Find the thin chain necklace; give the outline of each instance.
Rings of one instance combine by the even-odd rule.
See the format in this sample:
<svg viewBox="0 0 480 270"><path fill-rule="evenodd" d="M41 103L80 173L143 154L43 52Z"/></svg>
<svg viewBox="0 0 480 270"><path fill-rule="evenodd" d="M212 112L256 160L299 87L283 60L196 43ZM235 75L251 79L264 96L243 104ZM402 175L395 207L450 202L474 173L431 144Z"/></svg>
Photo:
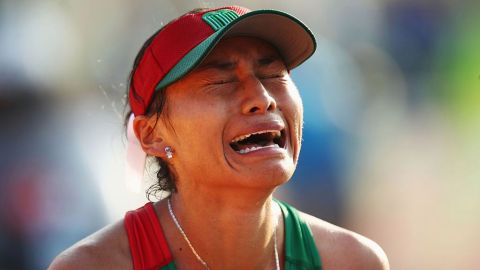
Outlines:
<svg viewBox="0 0 480 270"><path fill-rule="evenodd" d="M198 261L203 265L205 269L210 270L210 269L206 262L202 259L193 246L188 238L186 234L180 225L174 213L171 205L171 201L170 196L167 201L168 205L169 212L176 226L180 232ZM273 232L274 242L274 254L275 258L276 270L280 270L279 255L278 256L277 240L276 231L278 223L279 222L275 222L274 233Z"/></svg>

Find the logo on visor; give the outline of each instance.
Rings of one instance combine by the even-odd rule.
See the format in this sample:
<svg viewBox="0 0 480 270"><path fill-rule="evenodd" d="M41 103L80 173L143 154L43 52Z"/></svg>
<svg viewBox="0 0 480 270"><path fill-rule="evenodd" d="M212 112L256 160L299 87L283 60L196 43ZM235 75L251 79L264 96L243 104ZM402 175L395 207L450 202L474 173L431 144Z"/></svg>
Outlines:
<svg viewBox="0 0 480 270"><path fill-rule="evenodd" d="M203 20L211 26L214 31L217 31L230 23L234 20L240 16L237 13L232 10L228 9L220 9L222 10L218 10L205 13L202 17Z"/></svg>

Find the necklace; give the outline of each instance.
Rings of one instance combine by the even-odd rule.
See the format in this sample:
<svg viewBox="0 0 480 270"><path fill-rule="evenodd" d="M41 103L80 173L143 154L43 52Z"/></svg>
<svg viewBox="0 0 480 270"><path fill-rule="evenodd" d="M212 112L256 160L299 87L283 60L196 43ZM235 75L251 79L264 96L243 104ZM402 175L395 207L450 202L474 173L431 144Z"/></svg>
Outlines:
<svg viewBox="0 0 480 270"><path fill-rule="evenodd" d="M202 259L193 246L188 238L186 234L180 225L173 211L170 196L167 201L169 212L176 226L185 240L198 261L203 265L205 269L210 270L210 269L206 262ZM278 256L277 240L276 231L278 223L279 222L275 222L273 237L274 239L274 254L275 258L276 270L280 270L279 255Z"/></svg>

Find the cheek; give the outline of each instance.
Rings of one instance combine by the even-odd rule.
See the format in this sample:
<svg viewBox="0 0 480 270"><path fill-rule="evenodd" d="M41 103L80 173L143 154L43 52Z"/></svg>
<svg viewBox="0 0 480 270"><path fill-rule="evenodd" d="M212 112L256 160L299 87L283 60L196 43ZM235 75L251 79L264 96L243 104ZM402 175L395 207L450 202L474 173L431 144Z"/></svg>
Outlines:
<svg viewBox="0 0 480 270"><path fill-rule="evenodd" d="M199 97L190 97L187 99L178 99L171 103L169 110L170 122L172 127L174 139L176 140L180 147L197 148L201 148L211 146L212 140L217 140L221 138L221 134L225 121L224 117L226 116L225 109L223 103L218 101L208 99L203 99Z"/></svg>
<svg viewBox="0 0 480 270"><path fill-rule="evenodd" d="M294 115L292 120L296 131L297 137L297 139L300 143L302 139L303 119L303 106L302 101L297 91L297 94L293 95L292 98L292 103L295 104L293 109L293 113L292 114Z"/></svg>
<svg viewBox="0 0 480 270"><path fill-rule="evenodd" d="M279 108L286 119L296 138L292 138L300 147L302 137L303 119L303 105L301 97L298 90L293 82L290 80L286 82L284 92L279 96L278 100L278 104Z"/></svg>
<svg viewBox="0 0 480 270"><path fill-rule="evenodd" d="M301 97L298 90L292 80L289 80L284 83L282 91L278 91L276 100L280 109L284 113L289 115L285 115L295 122L302 124L303 118L303 105Z"/></svg>
<svg viewBox="0 0 480 270"><path fill-rule="evenodd" d="M296 90L291 92L291 96L292 102L296 112L298 118L301 120L303 119L303 103L300 95L298 91L298 90L294 89Z"/></svg>

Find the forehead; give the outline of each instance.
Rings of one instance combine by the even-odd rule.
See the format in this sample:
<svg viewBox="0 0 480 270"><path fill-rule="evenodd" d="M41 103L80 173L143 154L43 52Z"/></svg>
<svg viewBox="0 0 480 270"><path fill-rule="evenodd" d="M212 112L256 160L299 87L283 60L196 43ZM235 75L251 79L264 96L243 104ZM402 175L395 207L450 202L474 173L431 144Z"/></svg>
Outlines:
<svg viewBox="0 0 480 270"><path fill-rule="evenodd" d="M234 70L240 66L244 67L249 66L255 68L271 69L280 70L286 69L284 62L276 48L267 42L261 39L252 37L229 37L221 40L199 65L184 76L179 80L170 85L169 88L185 88L185 84L195 83L201 83L218 75L219 76L231 75Z"/></svg>
<svg viewBox="0 0 480 270"><path fill-rule="evenodd" d="M228 37L221 40L203 61L201 65L205 64L212 60L225 59L230 59L240 57L249 57L256 58L269 56L267 57L281 58L276 48L267 42L261 39L252 37L245 37L241 36L239 37Z"/></svg>

